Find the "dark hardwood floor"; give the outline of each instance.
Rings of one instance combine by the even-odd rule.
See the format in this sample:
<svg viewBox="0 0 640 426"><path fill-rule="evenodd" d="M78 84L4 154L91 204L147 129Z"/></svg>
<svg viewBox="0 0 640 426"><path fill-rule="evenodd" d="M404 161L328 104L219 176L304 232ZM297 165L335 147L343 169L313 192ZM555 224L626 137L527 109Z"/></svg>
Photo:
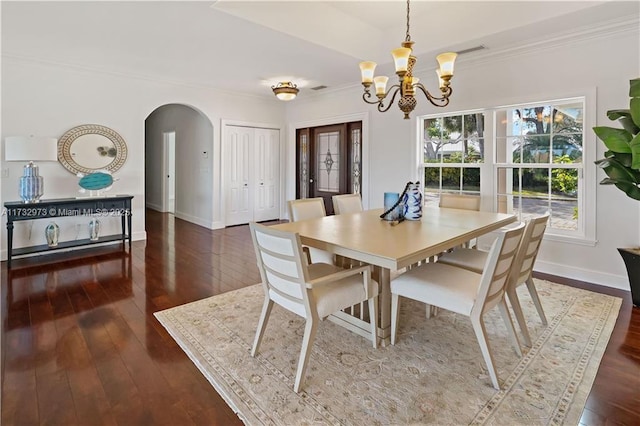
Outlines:
<svg viewBox="0 0 640 426"><path fill-rule="evenodd" d="M147 242L134 242L130 254L112 246L16 260L10 273L2 262L2 315L2 425L56 424L71 425L233 425L241 422L153 316L154 312L260 282L247 225L212 231L174 218L170 215L148 211L146 216ZM547 276L540 276L565 284L624 297L623 305L582 417L582 425L640 425L640 309L632 307L630 295L625 292Z"/></svg>

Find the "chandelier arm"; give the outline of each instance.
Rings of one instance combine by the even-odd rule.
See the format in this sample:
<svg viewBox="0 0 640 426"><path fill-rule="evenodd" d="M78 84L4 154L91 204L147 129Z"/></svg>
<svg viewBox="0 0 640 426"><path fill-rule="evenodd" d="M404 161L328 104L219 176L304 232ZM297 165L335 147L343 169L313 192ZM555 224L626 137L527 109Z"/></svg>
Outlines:
<svg viewBox="0 0 640 426"><path fill-rule="evenodd" d="M422 91L425 96L433 105L442 107L449 104L449 98L452 93L452 89L449 85L443 93L441 97L437 97L433 95L424 87L422 83L419 83L413 86L418 88Z"/></svg>
<svg viewBox="0 0 640 426"><path fill-rule="evenodd" d="M379 112L384 112L388 111L393 104L397 95L400 91L400 86L398 85L393 85L395 86L391 86L384 98L382 98L378 104L378 108L377 108ZM383 101L391 94L392 96L388 104L385 108ZM394 89L395 87L395 89L392 95L390 90Z"/></svg>
<svg viewBox="0 0 640 426"><path fill-rule="evenodd" d="M366 103L374 105L380 103L380 100L376 98L375 100L368 100L373 97L370 91L365 91L363 94L362 98Z"/></svg>
<svg viewBox="0 0 640 426"><path fill-rule="evenodd" d="M398 89L400 89L400 84L395 84L397 85L390 86L389 88L385 94L382 98L383 99L378 98L376 94L376 100L368 100L373 97L372 93L370 91L366 90L363 94L363 99L366 103L374 105L379 104L383 104L384 99L386 99L393 89L396 89L396 94ZM393 102L393 98L391 102L392 103ZM395 97L395 94L392 96Z"/></svg>

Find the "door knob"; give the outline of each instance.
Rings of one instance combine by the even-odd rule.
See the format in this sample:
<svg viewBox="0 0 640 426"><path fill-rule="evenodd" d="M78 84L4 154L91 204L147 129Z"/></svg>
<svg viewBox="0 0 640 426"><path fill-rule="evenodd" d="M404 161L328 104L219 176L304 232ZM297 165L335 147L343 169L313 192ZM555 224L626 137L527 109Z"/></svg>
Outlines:
<svg viewBox="0 0 640 426"><path fill-rule="evenodd" d="M260 185L264 185L263 181L262 183L261 181Z"/></svg>

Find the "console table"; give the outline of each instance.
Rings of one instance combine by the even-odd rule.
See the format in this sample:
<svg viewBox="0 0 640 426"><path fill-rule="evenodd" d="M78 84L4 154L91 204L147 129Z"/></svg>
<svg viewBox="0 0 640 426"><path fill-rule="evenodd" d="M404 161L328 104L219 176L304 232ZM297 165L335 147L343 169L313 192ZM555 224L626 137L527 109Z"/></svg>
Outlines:
<svg viewBox="0 0 640 426"><path fill-rule="evenodd" d="M37 203L11 202L4 202L5 213L7 217L7 233L8 267L10 269L13 256L63 249L73 247L106 242L121 241L123 250L125 249L125 242L128 238L129 248L131 250L132 226L132 216L131 201L134 196L126 195L117 195L112 197L74 198L41 200ZM14 222L28 220L75 216L88 216L93 215L117 215L121 216L121 233L116 235L100 236L97 240L83 239L68 241L60 241L57 246L50 248L47 244L13 249L13 236Z"/></svg>

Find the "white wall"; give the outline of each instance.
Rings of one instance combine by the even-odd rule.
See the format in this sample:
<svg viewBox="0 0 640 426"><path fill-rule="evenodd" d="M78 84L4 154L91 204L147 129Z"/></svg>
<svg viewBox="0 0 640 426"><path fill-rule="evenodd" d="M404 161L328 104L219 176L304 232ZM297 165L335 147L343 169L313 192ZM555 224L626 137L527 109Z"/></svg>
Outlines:
<svg viewBox="0 0 640 426"><path fill-rule="evenodd" d="M127 162L114 176L118 181L114 184L113 193L133 195L133 239L145 239L144 210L144 123L149 114L160 106L174 103L192 106L202 112L214 126L213 152L211 160L212 200L220 200L220 123L222 119L260 122L283 123L284 105L273 97L246 97L199 87L184 86L50 64L3 57L2 64L2 137L17 135L60 136L69 129L80 124L99 124L112 128L124 138L129 149ZM75 197L77 190L77 178L57 163L42 163L39 173L45 177L45 198ZM23 165L1 162L1 168L9 170L9 177L2 179L2 202L18 200L18 181ZM16 225L14 247L44 243L44 221L37 221L30 240L26 222ZM70 219L57 221L61 226L61 240L76 238L76 218ZM211 220L212 227L222 227L220 204L213 201ZM6 219L2 221L2 258L6 259ZM105 235L114 224L107 223L104 227Z"/></svg>
<svg viewBox="0 0 640 426"><path fill-rule="evenodd" d="M220 202L213 199L213 141L214 128L208 118L193 108L183 105L170 104L160 107L149 116L145 123L146 157L146 205L162 206L162 184L166 179L163 172L164 133L174 131L176 140L176 150L175 155L176 170L175 177L176 193L175 216L209 228L213 228L213 206Z"/></svg>
<svg viewBox="0 0 640 426"><path fill-rule="evenodd" d="M380 113L361 99L362 86L355 86L350 90L329 93L306 99L301 98L287 110L287 122L292 123L369 111L369 138L363 142L369 145L370 181L363 184L372 208L382 206L382 194L386 191L399 191L408 180L417 178L416 117L424 114L460 111L527 101L542 101L597 90L597 125L617 125L606 118L607 109L628 108L628 80L640 76L640 45L638 28L590 37L574 38L571 42L558 40L487 60L465 61L463 56L456 66L456 73L452 82L454 91L451 103L447 108L434 108L418 93L418 106L411 116L412 120L403 120L401 111L394 105L387 113ZM615 248L640 245L640 203L626 197L621 191L609 186L594 185L589 191L596 191L597 207L596 246L544 240L538 260L536 270L619 288L629 289L624 265ZM591 131L587 131L586 149L597 147L597 157L601 157L605 146L598 142ZM428 88L436 87L435 77L429 78L434 70L417 70L416 76L421 77ZM598 181L602 179L604 172L598 171ZM296 142L288 140L289 147ZM417 58L425 62L430 58ZM592 163L586 166L596 168Z"/></svg>
<svg viewBox="0 0 640 426"><path fill-rule="evenodd" d="M363 183L371 208L382 206L382 192L400 190L406 181L417 178L416 116L443 111L421 99L410 120L404 120L394 105L389 112L379 113L361 100L361 85L339 92L300 96L292 103L284 104L270 98L243 97L197 87L182 86L10 58L2 58L2 137L13 135L61 136L65 131L79 124L95 123L111 127L122 135L129 147L129 159L117 174L113 192L134 194L134 239L144 239L144 119L159 106L174 103L192 106L202 112L214 126L212 169L212 227L223 226L220 204L215 201L221 199L220 152L220 119L250 122L285 123L307 122L358 114L368 117L365 144L369 144L369 180ZM459 61L453 83L455 91L450 106L445 109L451 112L524 101L544 100L595 89L597 93L597 125L612 125L606 117L606 110L628 106L628 80L640 76L638 28L567 42L543 45L490 61ZM615 248L640 244L640 205L612 187L595 185L597 201L597 245L587 246L544 240L537 266L538 270L615 287L629 288L624 266ZM55 163L41 165L41 173L45 178L45 198L67 197L76 195L77 178ZM23 165L2 163L2 169L9 169L9 177L2 179L2 201L18 200L17 182ZM27 226L16 227L16 246L45 242L42 229L34 229L29 242ZM286 196L294 192L293 156L287 156ZM62 226L62 238L74 238L76 231L75 222ZM434 87L435 81L428 77L432 70L419 70L415 73L424 79L427 87ZM599 157L605 149L593 136L584 143L597 146ZM2 254L5 259L6 235L2 223ZM287 144L289 154L295 141L288 137ZM426 64L429 58L418 59ZM354 67L354 79L359 74Z"/></svg>

